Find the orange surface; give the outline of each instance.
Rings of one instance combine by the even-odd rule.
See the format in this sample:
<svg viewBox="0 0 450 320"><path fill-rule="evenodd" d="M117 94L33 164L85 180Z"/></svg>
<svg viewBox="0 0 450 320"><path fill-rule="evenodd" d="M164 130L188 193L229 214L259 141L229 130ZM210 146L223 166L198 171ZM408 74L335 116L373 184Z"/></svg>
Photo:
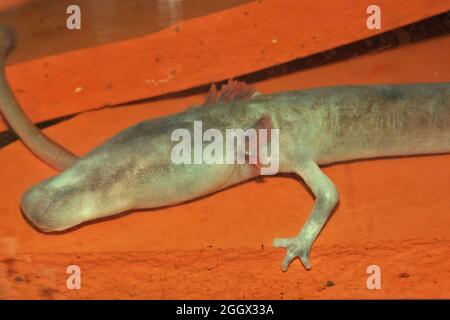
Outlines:
<svg viewBox="0 0 450 320"><path fill-rule="evenodd" d="M307 273L296 260L285 274L279 270L284 250L271 248L271 240L276 237L295 235L311 209L313 199L297 180L279 177L267 178L265 183L250 182L197 201L165 209L138 212L122 217L88 225L68 233L47 235L34 230L19 212L19 199L24 190L55 172L32 156L21 143L17 142L0 150L0 213L3 221L0 227L0 298L122 298L263 298L286 299L329 298L450 298L450 200L450 156L446 155L357 162L332 166L324 169L339 188L341 196L340 205L313 247L311 258L313 269ZM450 36L411 45L257 83L256 90L268 92L342 83L429 82L450 80L450 67L446 48L450 48ZM201 102L204 97L194 96L84 113L46 131L49 135L80 155L116 132L138 121L179 111L191 104ZM380 265L382 273L382 289L371 291L366 288L366 268L372 264ZM82 290L66 289L66 267L71 264L79 264L82 274ZM335 286L327 286L327 281L332 281Z"/></svg>
<svg viewBox="0 0 450 320"><path fill-rule="evenodd" d="M241 75L368 37L449 10L450 4L449 0L380 0L376 2L382 9L382 30L370 30L366 29L367 7L374 1L368 0L317 0L313 1L299 0L266 0L254 2L202 17L182 22L151 35L117 43L67 53L12 65L7 70L8 77L19 101L33 121L40 121L85 110L122 103L203 85ZM0 131L6 126L0 120Z"/></svg>
<svg viewBox="0 0 450 320"><path fill-rule="evenodd" d="M0 4L0 10L9 10L16 7L20 6L32 1L33 0L2 0Z"/></svg>

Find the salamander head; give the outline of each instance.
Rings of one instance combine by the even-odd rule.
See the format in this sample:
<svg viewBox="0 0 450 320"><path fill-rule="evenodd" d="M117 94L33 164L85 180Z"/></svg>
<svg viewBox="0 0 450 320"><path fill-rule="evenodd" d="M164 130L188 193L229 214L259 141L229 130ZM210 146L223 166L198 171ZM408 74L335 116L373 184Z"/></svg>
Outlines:
<svg viewBox="0 0 450 320"><path fill-rule="evenodd" d="M81 204L85 204L89 201L89 195L74 191L73 184L70 183L60 188L54 186L56 179L62 180L59 175L55 177L44 181L30 188L23 196L21 200L21 206L24 214L36 227L45 232L60 231L71 227L83 222L83 217L88 211L85 205L82 208Z"/></svg>
<svg viewBox="0 0 450 320"><path fill-rule="evenodd" d="M112 183L108 188L99 188L96 179L96 175L88 175L80 174L79 168L72 168L54 177L43 181L29 189L23 196L21 200L21 206L24 214L36 227L45 232L61 231L75 226L87 221L118 213L129 209L127 200L114 194L120 191L123 186L119 184Z"/></svg>

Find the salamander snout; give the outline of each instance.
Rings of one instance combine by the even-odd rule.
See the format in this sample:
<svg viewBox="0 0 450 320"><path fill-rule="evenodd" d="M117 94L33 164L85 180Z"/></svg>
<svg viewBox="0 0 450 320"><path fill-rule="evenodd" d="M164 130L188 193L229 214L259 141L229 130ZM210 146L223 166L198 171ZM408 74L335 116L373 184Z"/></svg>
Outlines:
<svg viewBox="0 0 450 320"><path fill-rule="evenodd" d="M38 228L42 231L47 232L55 231L50 227L48 216L47 218L46 212L52 200L49 194L37 186L31 188L22 196L21 203L22 210L27 219L31 222Z"/></svg>
<svg viewBox="0 0 450 320"><path fill-rule="evenodd" d="M57 190L48 186L45 181L32 187L22 196L21 203L22 210L27 219L40 230L44 232L52 232L64 230L82 222L82 218L71 211L66 209L65 207L69 208L75 204L79 204L75 201L69 202L68 192Z"/></svg>

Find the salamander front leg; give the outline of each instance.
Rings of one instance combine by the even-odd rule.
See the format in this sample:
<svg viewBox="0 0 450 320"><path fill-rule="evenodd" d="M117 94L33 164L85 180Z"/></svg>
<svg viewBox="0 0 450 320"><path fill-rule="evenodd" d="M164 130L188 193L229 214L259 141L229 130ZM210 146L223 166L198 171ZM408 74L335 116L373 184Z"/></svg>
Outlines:
<svg viewBox="0 0 450 320"><path fill-rule="evenodd" d="M273 245L278 248L282 247L288 249L282 263L282 270L286 271L291 262L297 257L299 257L305 268L309 270L311 267L309 256L311 247L327 220L336 204L339 198L337 189L331 180L325 175L314 161L310 160L303 160L300 164L296 164L293 168L293 172L302 177L305 182L313 192L316 198L312 212L301 230L297 236L290 238L278 238L273 241Z"/></svg>

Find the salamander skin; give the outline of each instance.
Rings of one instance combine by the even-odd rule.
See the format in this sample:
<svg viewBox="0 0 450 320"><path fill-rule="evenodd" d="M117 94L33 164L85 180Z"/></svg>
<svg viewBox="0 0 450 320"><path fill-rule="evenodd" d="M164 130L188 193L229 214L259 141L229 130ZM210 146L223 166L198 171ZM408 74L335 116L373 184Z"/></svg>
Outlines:
<svg viewBox="0 0 450 320"><path fill-rule="evenodd" d="M220 99L214 103L194 107L172 116L141 122L121 132L79 159L59 146L47 147L41 154L51 154L52 150L59 152L58 165L53 164L51 159L44 159L50 164L64 169L61 173L30 188L21 199L22 210L28 219L41 230L47 232L64 230L88 221L139 208L154 208L181 203L210 194L260 175L257 165L248 163L240 164L174 164L171 155L176 142L171 139L174 130L183 129L195 136L193 121L202 121L203 131L212 128L224 133L228 128L263 128L269 130L279 129L279 172L296 174L302 177L316 198L311 214L298 234L290 238L274 239L274 246L287 248L287 252L281 266L284 272L297 256L307 269L311 268L309 257L311 247L338 201L338 191L334 184L318 166L351 160L383 157L445 153L450 152L450 83L419 84L349 86L328 87L266 95L256 95L249 99ZM12 96L8 86L2 86L1 96ZM41 146L33 144L31 151L40 150ZM28 126L19 122L11 126ZM61 162L61 151L66 161ZM3 98L0 105L9 102ZM270 141L269 148L276 142Z"/></svg>

